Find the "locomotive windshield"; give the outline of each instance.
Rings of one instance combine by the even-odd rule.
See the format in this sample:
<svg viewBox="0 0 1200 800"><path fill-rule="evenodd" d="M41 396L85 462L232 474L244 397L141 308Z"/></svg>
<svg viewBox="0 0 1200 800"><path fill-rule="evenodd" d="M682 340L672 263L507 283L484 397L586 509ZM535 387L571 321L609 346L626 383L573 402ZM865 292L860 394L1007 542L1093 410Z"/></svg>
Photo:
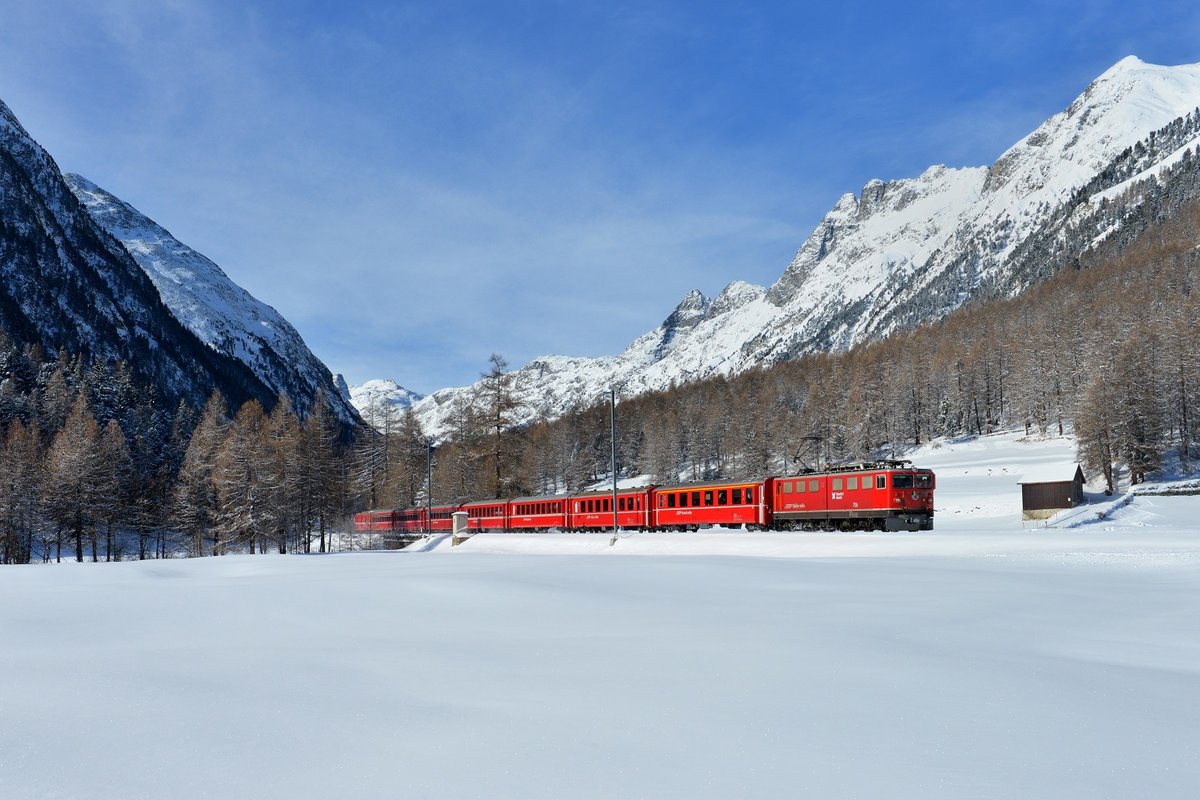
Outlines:
<svg viewBox="0 0 1200 800"><path fill-rule="evenodd" d="M919 473L915 475L911 474L894 474L892 477L892 484L894 488L901 489L919 488L920 489L928 489L932 488L932 475L925 473Z"/></svg>

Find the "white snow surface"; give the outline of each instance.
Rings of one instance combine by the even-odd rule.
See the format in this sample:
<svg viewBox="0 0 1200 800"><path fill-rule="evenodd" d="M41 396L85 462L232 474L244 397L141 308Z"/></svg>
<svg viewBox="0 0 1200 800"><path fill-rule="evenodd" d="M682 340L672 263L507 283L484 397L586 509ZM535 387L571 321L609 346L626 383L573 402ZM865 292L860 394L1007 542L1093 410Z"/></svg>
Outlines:
<svg viewBox="0 0 1200 800"><path fill-rule="evenodd" d="M314 556L256 556L91 565L6 567L0 573L4 649L0 664L0 793L4 798L263 797L314 798L854 798L1193 798L1200 781L1200 532L1200 497L1138 497L1107 520L1067 530L1021 529L1017 479L1040 464L1070 459L1070 439L1027 442L1010 435L924 448L913 459L938 471L936 531L918 534L623 534L613 546L608 535L477 536L457 548L439 539L405 551Z"/></svg>
<svg viewBox="0 0 1200 800"><path fill-rule="evenodd" d="M965 268L955 259L978 253L962 280L972 288L1006 273L1009 256L1069 198L1126 148L1200 105L1200 64L1165 67L1126 57L1100 76L1063 112L1056 114L1005 152L991 167L954 168L934 165L917 178L869 181L858 194L844 194L802 245L779 280L770 289L735 280L712 301L697 290L690 293L660 327L638 338L622 354L597 358L541 356L514 373L526 420L540 413L559 415L575 406L591 404L612 386L626 397L715 374L727 374L820 350L848 348L856 343L887 334L902 325L947 313L965 299L935 296L937 282L951 271ZM454 397L474 394L476 386L437 390L413 407L427 430L437 437L446 431ZM1161 172L1161 164L1142 177Z"/></svg>

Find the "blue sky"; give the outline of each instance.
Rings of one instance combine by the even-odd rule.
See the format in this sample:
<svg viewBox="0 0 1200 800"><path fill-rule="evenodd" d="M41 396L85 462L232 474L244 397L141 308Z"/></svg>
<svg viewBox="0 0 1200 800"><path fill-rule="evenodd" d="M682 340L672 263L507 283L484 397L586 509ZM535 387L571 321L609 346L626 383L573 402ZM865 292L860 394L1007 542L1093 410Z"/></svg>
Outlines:
<svg viewBox="0 0 1200 800"><path fill-rule="evenodd" d="M270 2L16 0L7 4L0 32L0 96L66 171L79 172L152 217L294 323L317 355L352 382L386 376L423 393L475 380L495 351L517 366L542 354L610 355L662 321L690 288L712 295L736 278L768 285L780 276L795 250L840 195L876 178L914 177L931 164L983 165L1070 101L1094 78L1126 54L1160 65L1200 62L1200 5L1193 2L971 3L440 2L436 3Z"/></svg>

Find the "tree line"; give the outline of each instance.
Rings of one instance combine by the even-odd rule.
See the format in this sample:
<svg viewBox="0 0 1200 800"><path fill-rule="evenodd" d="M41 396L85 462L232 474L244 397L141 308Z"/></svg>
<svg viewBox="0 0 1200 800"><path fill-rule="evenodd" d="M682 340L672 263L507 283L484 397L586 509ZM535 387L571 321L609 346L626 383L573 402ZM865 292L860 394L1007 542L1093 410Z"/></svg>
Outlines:
<svg viewBox="0 0 1200 800"><path fill-rule="evenodd" d="M127 364L86 364L79 358L48 359L37 345L18 347L0 332L0 530L0 563L71 558L93 561L249 552L325 551L355 506L358 449L349 445L347 433L320 396L305 416L297 415L286 397L280 396L269 413L256 399L246 402L232 414L217 391L201 410L182 403L169 412L159 406L152 388L138 384Z"/></svg>

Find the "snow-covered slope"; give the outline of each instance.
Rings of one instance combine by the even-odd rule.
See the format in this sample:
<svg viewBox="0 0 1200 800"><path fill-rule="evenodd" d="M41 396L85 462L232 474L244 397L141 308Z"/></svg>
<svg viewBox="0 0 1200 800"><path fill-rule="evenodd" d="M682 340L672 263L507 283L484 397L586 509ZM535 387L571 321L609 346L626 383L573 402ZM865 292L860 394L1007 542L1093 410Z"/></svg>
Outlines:
<svg viewBox="0 0 1200 800"><path fill-rule="evenodd" d="M140 382L156 387L160 399L169 403L184 400L200 405L214 388L220 388L232 403L255 397L270 402L271 393L247 366L205 345L169 311L152 282L121 244L99 227L68 188L63 175L49 154L27 133L9 109L0 102L0 328L19 344L36 343L51 355L72 354L94 360L127 362Z"/></svg>
<svg viewBox="0 0 1200 800"><path fill-rule="evenodd" d="M349 399L364 419L369 421L376 415L376 408L404 409L423 399L424 395L408 390L392 380L379 379L369 381L361 385L348 387Z"/></svg>
<svg viewBox="0 0 1200 800"><path fill-rule="evenodd" d="M307 347L297 330L273 308L258 300L232 280L211 260L178 241L166 230L128 204L79 175L66 174L67 184L98 225L121 242L149 277L172 313L189 329L209 346L248 365L273 392L286 394L300 410L306 409L317 392L321 392L337 416L347 423L355 420L355 412L334 384L330 371Z"/></svg>
<svg viewBox="0 0 1200 800"><path fill-rule="evenodd" d="M767 289L735 281L713 300L693 290L658 328L639 338L621 355L593 359L550 356L537 359L516 372L515 385L525 401L526 417L539 412L561 413L578 402L592 402L611 385L627 396L714 374L729 374L824 349L840 349L942 316L983 291L1013 293L1029 285L1029 267L1015 255L1023 242L1046 226L1075 191L1089 182L1126 149L1200 105L1200 64L1171 67L1154 66L1128 56L1100 76L1071 105L1012 146L991 167L953 168L935 165L916 178L868 182L858 194L844 194L804 243L777 282ZM452 400L473 387L438 391L414 406L426 427L437 434Z"/></svg>

